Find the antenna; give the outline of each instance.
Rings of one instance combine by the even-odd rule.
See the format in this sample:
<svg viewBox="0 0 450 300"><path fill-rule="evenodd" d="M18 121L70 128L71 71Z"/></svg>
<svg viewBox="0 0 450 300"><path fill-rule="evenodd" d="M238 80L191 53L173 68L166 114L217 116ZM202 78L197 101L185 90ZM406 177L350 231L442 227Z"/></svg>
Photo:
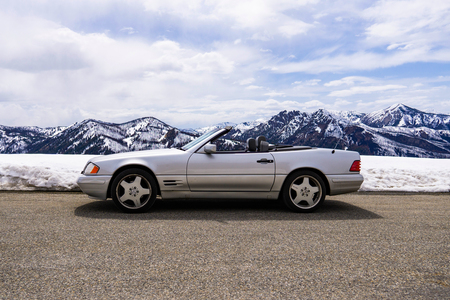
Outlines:
<svg viewBox="0 0 450 300"><path fill-rule="evenodd" d="M342 129L342 133L335 146L332 151L332 154L334 154L336 149L338 145L342 139L344 135L344 131ZM347 151L347 146L346 149Z"/></svg>
<svg viewBox="0 0 450 300"><path fill-rule="evenodd" d="M334 154L337 147L339 143L342 139L342 137L340 137L337 142L335 146L332 151L332 154Z"/></svg>

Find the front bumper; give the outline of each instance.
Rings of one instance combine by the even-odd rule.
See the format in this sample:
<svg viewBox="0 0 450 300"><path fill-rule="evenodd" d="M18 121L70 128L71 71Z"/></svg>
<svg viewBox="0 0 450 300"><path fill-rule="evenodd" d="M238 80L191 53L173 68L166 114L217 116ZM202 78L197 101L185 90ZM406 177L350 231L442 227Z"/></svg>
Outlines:
<svg viewBox="0 0 450 300"><path fill-rule="evenodd" d="M92 176L80 175L77 181L78 186L80 187L82 191L91 197L96 199L107 200L107 195L109 183L112 177L113 176Z"/></svg>

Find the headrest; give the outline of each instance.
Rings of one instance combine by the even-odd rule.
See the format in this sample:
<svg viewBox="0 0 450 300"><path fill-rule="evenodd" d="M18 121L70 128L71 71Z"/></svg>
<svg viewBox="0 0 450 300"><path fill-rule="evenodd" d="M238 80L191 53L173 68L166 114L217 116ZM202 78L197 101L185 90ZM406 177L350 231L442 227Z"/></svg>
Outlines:
<svg viewBox="0 0 450 300"><path fill-rule="evenodd" d="M264 151L261 151L261 146L260 146L262 141L266 141L266 138L263 136L258 136L256 140L256 144L259 151L262 152Z"/></svg>
<svg viewBox="0 0 450 300"><path fill-rule="evenodd" d="M269 150L269 143L265 141L260 141L259 148L259 152L268 152Z"/></svg>
<svg viewBox="0 0 450 300"><path fill-rule="evenodd" d="M248 138L247 141L247 147L248 151L253 152L255 152L257 150L257 146L256 141L254 138Z"/></svg>

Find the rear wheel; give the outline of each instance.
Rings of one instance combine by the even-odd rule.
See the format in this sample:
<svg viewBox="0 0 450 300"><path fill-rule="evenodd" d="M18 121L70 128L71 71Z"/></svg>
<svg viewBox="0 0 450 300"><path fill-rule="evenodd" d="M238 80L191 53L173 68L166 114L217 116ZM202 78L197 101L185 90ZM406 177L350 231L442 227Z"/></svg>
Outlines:
<svg viewBox="0 0 450 300"><path fill-rule="evenodd" d="M296 212L312 212L321 206L326 196L326 187L321 177L314 172L306 170L300 170L288 176L283 187L283 200L287 207Z"/></svg>
<svg viewBox="0 0 450 300"><path fill-rule="evenodd" d="M116 206L123 211L129 213L139 213L148 211L154 203L156 199L156 183L153 177L147 172L143 170L135 168L122 171L114 180L111 186L111 192L112 198Z"/></svg>

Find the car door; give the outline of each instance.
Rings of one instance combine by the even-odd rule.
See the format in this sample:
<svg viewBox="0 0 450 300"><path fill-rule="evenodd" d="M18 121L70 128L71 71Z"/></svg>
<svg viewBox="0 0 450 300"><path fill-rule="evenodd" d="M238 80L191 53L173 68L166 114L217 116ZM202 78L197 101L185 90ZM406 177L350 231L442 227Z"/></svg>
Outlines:
<svg viewBox="0 0 450 300"><path fill-rule="evenodd" d="M261 153L256 152L240 153L217 152L212 154L199 153L195 153L190 157L187 167L187 180L191 191L224 191L228 192L251 191L259 192L270 191L274 181L275 165L273 156L269 152Z"/></svg>

